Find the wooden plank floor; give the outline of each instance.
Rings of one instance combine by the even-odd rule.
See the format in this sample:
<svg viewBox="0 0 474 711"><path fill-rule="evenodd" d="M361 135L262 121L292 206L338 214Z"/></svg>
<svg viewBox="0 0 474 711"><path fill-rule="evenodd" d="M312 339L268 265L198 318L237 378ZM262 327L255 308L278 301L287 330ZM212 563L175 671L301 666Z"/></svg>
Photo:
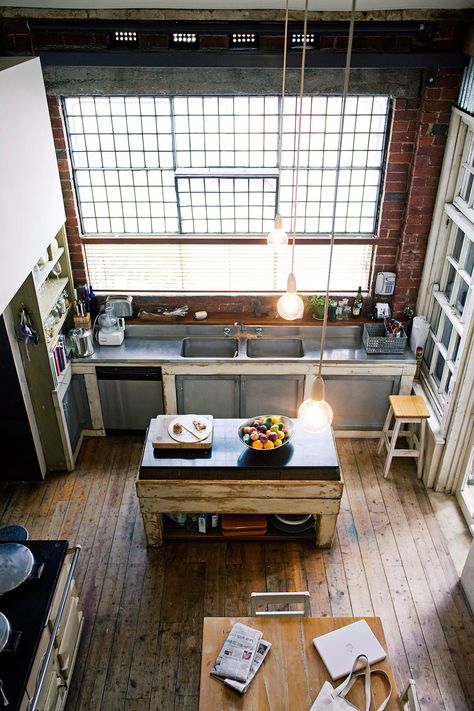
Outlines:
<svg viewBox="0 0 474 711"><path fill-rule="evenodd" d="M68 701L67 711L100 709L108 711L190 711L197 710L202 616L248 615L251 590L310 590L312 615L376 615L381 616L399 689L411 675L416 680L421 706L426 711L472 711L474 707L474 622L460 588L458 578L426 493L416 478L413 460L395 459L389 479L381 478L383 460L376 455L374 440L337 440L346 486L333 547L327 551L316 550L309 542L259 543L168 543L163 550L147 550L134 485L142 444L138 437L111 438L86 440L75 472L51 476L42 484L0 483L0 523L24 523L33 539L65 539L83 545L76 577L85 615L84 633Z"/></svg>

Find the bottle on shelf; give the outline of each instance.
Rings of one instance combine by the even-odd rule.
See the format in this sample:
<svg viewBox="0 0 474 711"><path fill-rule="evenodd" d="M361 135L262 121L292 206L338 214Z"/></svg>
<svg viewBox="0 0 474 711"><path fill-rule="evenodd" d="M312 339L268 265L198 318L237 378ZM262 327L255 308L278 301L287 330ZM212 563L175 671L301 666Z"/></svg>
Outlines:
<svg viewBox="0 0 474 711"><path fill-rule="evenodd" d="M356 320L360 316L362 308L363 302L363 298L361 288L359 285L358 291L354 299L352 306L352 315Z"/></svg>

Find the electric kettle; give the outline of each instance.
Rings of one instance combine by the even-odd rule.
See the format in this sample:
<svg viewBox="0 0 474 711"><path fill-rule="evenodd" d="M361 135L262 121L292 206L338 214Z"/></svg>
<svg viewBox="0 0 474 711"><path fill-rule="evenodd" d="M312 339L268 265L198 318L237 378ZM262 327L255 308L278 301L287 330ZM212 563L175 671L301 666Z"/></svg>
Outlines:
<svg viewBox="0 0 474 711"><path fill-rule="evenodd" d="M81 328L71 329L68 335L71 345L74 358L75 357L86 357L94 354L93 335L91 329Z"/></svg>

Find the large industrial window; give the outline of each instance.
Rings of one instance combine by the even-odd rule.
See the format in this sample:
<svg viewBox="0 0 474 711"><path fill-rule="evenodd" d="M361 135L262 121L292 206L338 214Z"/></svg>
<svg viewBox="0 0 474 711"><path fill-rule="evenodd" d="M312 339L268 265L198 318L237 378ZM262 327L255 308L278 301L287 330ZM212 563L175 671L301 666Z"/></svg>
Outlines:
<svg viewBox="0 0 474 711"><path fill-rule="evenodd" d="M457 138L458 152L462 152L462 159L458 169L453 201L444 205L444 217L439 226L437 245L437 260L429 316L431 326L424 353L426 381L441 416L446 416L447 410L456 381L461 356L472 336L474 304L473 294L474 284L474 212L473 208L474 194L474 128L468 128L465 118L460 124Z"/></svg>
<svg viewBox="0 0 474 711"><path fill-rule="evenodd" d="M282 99L274 96L186 96L182 97L81 97L64 99L64 110L82 230L85 237L85 249L91 276L96 275L97 288L141 290L144 276L159 290L187 290L187 280L177 276L193 272L197 242L202 245L210 271L220 276L218 290L232 290L235 275L241 291L284 289L287 269L278 269L279 256L265 253L266 268L254 279L248 266L254 259L260 261L261 239L271 229L279 196L284 225L289 232L294 192L297 98L285 97L281 144L279 126ZM335 230L340 241L349 242L346 252L340 245L340 268L348 258L353 267L342 288L346 290L368 285L372 250L370 243L376 232L389 103L387 96L352 96L347 103ZM315 282L319 262L324 261L324 244L318 244L331 230L341 106L341 97L304 97L296 221L298 241L307 241L305 257L314 263L313 275L297 279L302 290L314 291L324 285ZM127 275L111 272L120 252L132 267ZM145 274L140 254L146 237L149 267ZM210 290L210 285L192 279L194 290ZM223 277L228 259L232 260L232 279ZM141 273L141 285L132 278L134 264ZM163 255L169 267L166 274L161 266ZM213 249L203 248L211 240Z"/></svg>

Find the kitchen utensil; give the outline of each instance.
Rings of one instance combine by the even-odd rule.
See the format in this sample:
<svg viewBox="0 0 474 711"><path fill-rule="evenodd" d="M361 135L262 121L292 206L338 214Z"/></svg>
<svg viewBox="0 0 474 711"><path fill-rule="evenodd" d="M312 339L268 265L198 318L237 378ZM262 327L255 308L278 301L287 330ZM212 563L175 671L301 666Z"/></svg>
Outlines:
<svg viewBox="0 0 474 711"><path fill-rule="evenodd" d="M68 337L70 341L74 357L88 357L94 353L94 348L92 330L83 328L78 328L69 330Z"/></svg>
<svg viewBox="0 0 474 711"><path fill-rule="evenodd" d="M258 415L247 420L238 427L238 434L239 438L243 444L253 451L258 452L274 452L287 444L290 440L294 432L295 426L291 419L282 415L278 416L279 420L288 432L288 437L283 440L279 448L265 449L257 449L253 447L251 443L249 444L243 440L244 432L244 428L248 427L252 427L254 422L258 420L262 420L262 424L267 418L276 417L271 415Z"/></svg>
<svg viewBox="0 0 474 711"><path fill-rule="evenodd" d="M286 533L293 534L300 533L314 528L315 521L313 515L293 515L284 514L278 515L272 514L270 517L270 521L274 527Z"/></svg>
<svg viewBox="0 0 474 711"><path fill-rule="evenodd" d="M11 627L9 622L7 618L4 614L0 612L0 653L4 649L8 642L11 632Z"/></svg>
<svg viewBox="0 0 474 711"><path fill-rule="evenodd" d="M4 691L3 690L3 682L0 678L0 694L2 698L3 704L4 706L8 706L9 704L8 698L6 696Z"/></svg>
<svg viewBox="0 0 474 711"><path fill-rule="evenodd" d="M0 595L7 593L19 586L29 577L33 569L34 563L34 558L32 553L26 546L16 543L2 543L0 546Z"/></svg>

